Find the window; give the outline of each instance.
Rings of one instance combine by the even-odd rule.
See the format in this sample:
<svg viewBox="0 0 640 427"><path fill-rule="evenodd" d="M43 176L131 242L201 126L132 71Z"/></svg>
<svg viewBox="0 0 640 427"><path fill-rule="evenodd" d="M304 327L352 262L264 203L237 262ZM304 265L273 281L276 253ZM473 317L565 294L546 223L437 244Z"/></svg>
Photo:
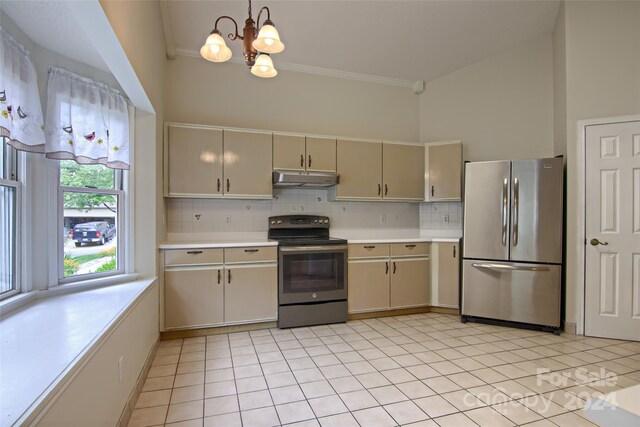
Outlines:
<svg viewBox="0 0 640 427"><path fill-rule="evenodd" d="M13 295L20 290L18 256L20 249L18 236L20 232L21 204L21 185L17 177L17 151L6 143L6 138L0 138L0 299Z"/></svg>
<svg viewBox="0 0 640 427"><path fill-rule="evenodd" d="M60 164L60 179L59 184L61 248L60 270L59 277L61 283L82 279L123 273L123 254L124 210L123 171L111 169L101 165L82 165L70 160L62 160Z"/></svg>

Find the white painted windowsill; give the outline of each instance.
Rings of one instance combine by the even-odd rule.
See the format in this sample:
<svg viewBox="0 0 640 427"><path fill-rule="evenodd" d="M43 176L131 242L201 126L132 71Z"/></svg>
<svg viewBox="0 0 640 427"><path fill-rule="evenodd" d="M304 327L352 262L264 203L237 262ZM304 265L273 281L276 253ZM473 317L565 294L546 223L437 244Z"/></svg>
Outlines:
<svg viewBox="0 0 640 427"><path fill-rule="evenodd" d="M3 305L3 314L0 320L0 394L11 398L0 399L1 425L21 424L30 416L38 413L50 400L76 373L101 345L122 318L152 289L157 289L156 278L152 278L108 286L103 282L89 282L63 286L49 291L33 292L23 295L20 301L23 305L7 313Z"/></svg>

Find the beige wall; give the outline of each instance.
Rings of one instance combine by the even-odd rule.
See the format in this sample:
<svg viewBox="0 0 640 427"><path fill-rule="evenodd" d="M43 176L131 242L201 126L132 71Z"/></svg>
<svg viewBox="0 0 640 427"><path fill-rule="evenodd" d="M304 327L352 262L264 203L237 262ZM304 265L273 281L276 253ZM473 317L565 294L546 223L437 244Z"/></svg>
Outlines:
<svg viewBox="0 0 640 427"><path fill-rule="evenodd" d="M618 2L614 1L588 2L569 1L565 3L566 89L566 135L568 202L567 210L568 224L567 277L567 321L575 322L582 302L576 299L577 286L584 286L576 281L577 258L574 247L579 232L575 219L580 208L577 191L578 178L576 169L577 120L636 114L640 114L640 2ZM562 21L555 26L558 31Z"/></svg>
<svg viewBox="0 0 640 427"><path fill-rule="evenodd" d="M169 121L274 130L409 141L418 141L418 98L410 89L378 84L286 71L280 71L278 76L272 79L261 79L251 75L247 66L233 63L216 64L197 58L180 56L175 60L167 61L165 119Z"/></svg>
<svg viewBox="0 0 640 427"><path fill-rule="evenodd" d="M567 103L566 80L566 40L565 17L565 6L562 2L558 11L552 36L553 46L553 68L554 88L553 92L554 100L554 155L566 155L567 121Z"/></svg>
<svg viewBox="0 0 640 427"><path fill-rule="evenodd" d="M463 139L465 160L488 160L553 156L553 52L551 38L549 34L524 43L515 48L451 73L427 83L425 92L420 96L420 140L426 142L456 139Z"/></svg>
<svg viewBox="0 0 640 427"><path fill-rule="evenodd" d="M164 81L166 57L164 46L164 36L158 1L112 0L101 0L101 5L129 60L148 96L155 110L155 115L136 111L135 157L134 163L135 185L135 255L136 271L146 277L157 275L157 241L164 240L165 228L163 224L164 212L164 200L162 196L162 152L164 97Z"/></svg>

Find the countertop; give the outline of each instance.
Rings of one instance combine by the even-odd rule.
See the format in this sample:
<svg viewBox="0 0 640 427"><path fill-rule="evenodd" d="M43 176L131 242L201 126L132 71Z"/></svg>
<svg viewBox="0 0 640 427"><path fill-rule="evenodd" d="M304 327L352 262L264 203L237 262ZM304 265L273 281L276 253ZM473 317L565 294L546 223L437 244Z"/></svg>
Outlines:
<svg viewBox="0 0 640 427"><path fill-rule="evenodd" d="M461 237L461 230L424 230L402 229L331 229L331 236L347 239L349 243L357 244L380 243L438 242L448 242L453 243L458 242ZM167 236L167 240L159 245L159 249L219 248L258 246L277 246L277 242L269 240L266 232L229 232L225 233L171 233Z"/></svg>
<svg viewBox="0 0 640 427"><path fill-rule="evenodd" d="M630 387L614 391L597 398L593 398L588 401L585 406L584 411L586 418L602 426L620 427L627 426L636 426L640 425L640 410L637 403L640 402L640 384Z"/></svg>

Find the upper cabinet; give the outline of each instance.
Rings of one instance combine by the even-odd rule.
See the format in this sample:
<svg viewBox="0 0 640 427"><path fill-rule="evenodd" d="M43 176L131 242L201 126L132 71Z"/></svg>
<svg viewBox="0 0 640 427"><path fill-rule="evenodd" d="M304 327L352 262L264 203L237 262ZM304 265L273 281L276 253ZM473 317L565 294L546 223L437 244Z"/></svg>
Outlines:
<svg viewBox="0 0 640 427"><path fill-rule="evenodd" d="M451 142L427 144L426 157L428 172L426 182L426 201L452 201L461 200L462 188L461 189L462 177L462 143L459 141Z"/></svg>
<svg viewBox="0 0 640 427"><path fill-rule="evenodd" d="M424 147L420 145L409 145L391 144L383 143L383 179L384 185L383 198L387 200L397 200L422 201L424 197L424 176L425 166Z"/></svg>
<svg viewBox="0 0 640 427"><path fill-rule="evenodd" d="M273 169L280 170L306 171L321 172L336 172L336 139L328 137L316 137L297 135L274 134L273 139Z"/></svg>
<svg viewBox="0 0 640 427"><path fill-rule="evenodd" d="M337 200L380 200L403 201L422 201L424 197L424 149L423 145L394 144L372 141L337 139L337 171L340 176L340 182L335 188L333 196Z"/></svg>
<svg viewBox="0 0 640 427"><path fill-rule="evenodd" d="M272 133L232 130L205 126L174 124L167 124L165 131L165 197L190 197L199 198L218 197L263 199L272 198L271 172L272 168Z"/></svg>

